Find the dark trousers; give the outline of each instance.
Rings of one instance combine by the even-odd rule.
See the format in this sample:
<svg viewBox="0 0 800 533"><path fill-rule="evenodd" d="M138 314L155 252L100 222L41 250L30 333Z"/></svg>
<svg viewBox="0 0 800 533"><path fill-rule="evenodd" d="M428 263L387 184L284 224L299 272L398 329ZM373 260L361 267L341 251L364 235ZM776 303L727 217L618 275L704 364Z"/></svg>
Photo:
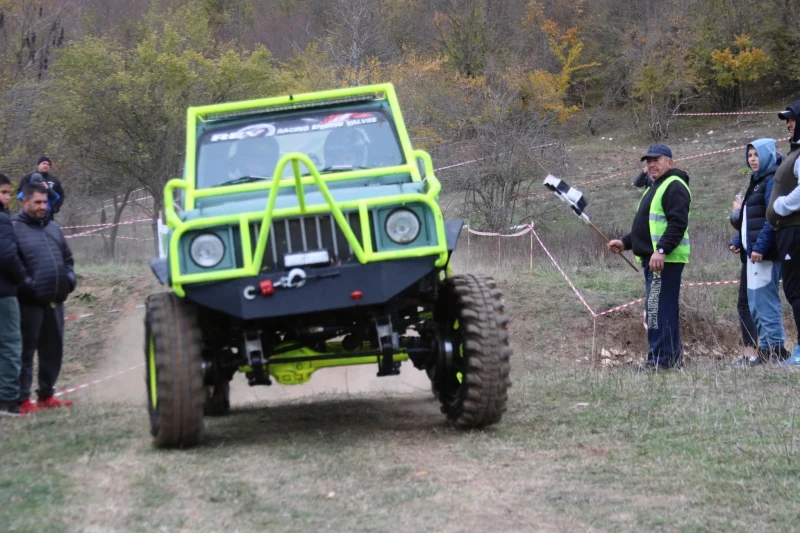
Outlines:
<svg viewBox="0 0 800 533"><path fill-rule="evenodd" d="M782 271L783 287L786 298L792 309L795 322L798 329L798 344L800 344L800 227L796 226L783 227L776 232L776 241L778 252L782 265Z"/></svg>
<svg viewBox="0 0 800 533"><path fill-rule="evenodd" d="M646 298L645 305L647 320L649 349L647 357L648 363L667 368L682 365L682 346L680 336L679 301L682 271L685 265L681 263L665 263L664 270L654 273L649 269L649 256L643 263L643 267L646 285Z"/></svg>
<svg viewBox="0 0 800 533"><path fill-rule="evenodd" d="M30 398L33 378L33 362L34 352L38 352L39 363L38 372L38 387L37 394L40 399L46 399L54 394L54 386L60 373L63 356L64 311L62 303L44 306L38 305L21 304L22 356L22 366L20 376L20 402Z"/></svg>
<svg viewBox="0 0 800 533"><path fill-rule="evenodd" d="M759 343L759 333L751 315L747 293L747 263L743 262L741 268L737 309L742 336L742 340L745 347L758 347Z"/></svg>
<svg viewBox="0 0 800 533"><path fill-rule="evenodd" d="M21 352L20 311L17 299L14 295L10 297L0 297L0 403L12 403L17 401L19 394L19 380L21 361Z"/></svg>

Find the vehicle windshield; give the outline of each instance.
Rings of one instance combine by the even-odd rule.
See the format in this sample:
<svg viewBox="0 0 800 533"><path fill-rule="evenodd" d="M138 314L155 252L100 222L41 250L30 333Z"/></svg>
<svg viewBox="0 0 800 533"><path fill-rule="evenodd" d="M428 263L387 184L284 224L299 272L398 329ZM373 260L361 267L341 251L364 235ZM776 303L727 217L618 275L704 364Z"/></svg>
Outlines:
<svg viewBox="0 0 800 533"><path fill-rule="evenodd" d="M271 178L280 156L292 152L299 152L308 156L320 172L337 172L355 169L378 168L404 164L404 157L390 117L380 108L360 111L309 111L267 121L255 119L250 123L218 128L205 132L198 141L197 176L197 189ZM291 165L286 165L282 177L289 177L292 173ZM308 174L308 169L301 163L301 173Z"/></svg>

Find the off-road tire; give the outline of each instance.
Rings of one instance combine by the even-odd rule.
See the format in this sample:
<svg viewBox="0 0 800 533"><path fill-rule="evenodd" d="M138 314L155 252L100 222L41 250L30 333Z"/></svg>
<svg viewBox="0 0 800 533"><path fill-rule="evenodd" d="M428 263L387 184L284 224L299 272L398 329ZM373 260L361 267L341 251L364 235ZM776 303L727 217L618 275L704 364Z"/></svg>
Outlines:
<svg viewBox="0 0 800 533"><path fill-rule="evenodd" d="M230 410L230 401L229 397L230 391L230 385L227 381L211 386L206 386L206 395L203 410L205 416L214 417L225 416Z"/></svg>
<svg viewBox="0 0 800 533"><path fill-rule="evenodd" d="M457 340L453 346L453 356L462 358L459 362L463 369L460 383L453 379L453 370L440 367L437 372L441 371L445 375L437 375L436 383L443 412L451 423L462 429L480 428L499 422L507 407L508 389L511 385L509 374L511 350L509 345L508 318L505 312L502 294L493 278L471 275L458 275L445 279L436 319L442 322L444 336Z"/></svg>
<svg viewBox="0 0 800 533"><path fill-rule="evenodd" d="M152 434L155 446L162 448L183 448L199 444L203 428L203 409L205 397L202 362L201 332L195 309L191 304L172 293L165 292L148 296L146 304L145 327L146 331L145 352L147 371L148 405ZM156 386L156 402L153 402L152 383ZM151 375L154 367L156 376ZM151 341L153 361L151 361Z"/></svg>

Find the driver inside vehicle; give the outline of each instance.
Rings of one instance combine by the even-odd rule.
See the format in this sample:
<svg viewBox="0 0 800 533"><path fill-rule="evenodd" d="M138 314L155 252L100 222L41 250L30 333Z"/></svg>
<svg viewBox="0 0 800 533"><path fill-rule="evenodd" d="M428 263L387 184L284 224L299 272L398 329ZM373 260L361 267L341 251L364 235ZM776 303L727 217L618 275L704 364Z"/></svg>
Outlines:
<svg viewBox="0 0 800 533"><path fill-rule="evenodd" d="M326 169L342 169L365 168L369 142L361 132L354 128L335 130L331 131L325 141L324 150L324 156Z"/></svg>
<svg viewBox="0 0 800 533"><path fill-rule="evenodd" d="M279 146L275 138L271 137L251 139L239 141L236 145L236 153L230 157L229 178L234 179L244 177L271 177L275 171L275 167L279 158Z"/></svg>

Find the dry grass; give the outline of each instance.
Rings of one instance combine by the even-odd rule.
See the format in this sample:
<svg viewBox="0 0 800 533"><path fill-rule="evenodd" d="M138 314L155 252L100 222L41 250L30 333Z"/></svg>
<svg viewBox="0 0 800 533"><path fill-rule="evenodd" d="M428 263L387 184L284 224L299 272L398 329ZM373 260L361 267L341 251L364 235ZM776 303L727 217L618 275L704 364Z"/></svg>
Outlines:
<svg viewBox="0 0 800 533"><path fill-rule="evenodd" d="M794 531L800 510L799 373L766 367L738 373L717 359L698 355L700 345L729 357L736 351L735 287L690 288L683 291L684 337L692 355L685 371L640 376L624 368L602 368L597 354L602 347L640 355L646 345L637 308L594 321L536 244L530 273L530 240L471 238L467 248L465 236L454 260L456 271L494 274L505 291L515 350L510 409L501 424L484 431L461 433L449 428L428 395L327 397L301 401L251 405L226 418L208 421L205 446L189 451L164 453L151 448L144 407L121 404L84 404L79 408L0 423L0 445L4 459L0 475L0 529L12 531L387 531ZM602 240L549 199L533 210L539 234L596 311L642 296L642 276L605 252ZM735 279L739 261L725 251L729 231L724 222L731 197L743 187L738 153L717 159L697 160L686 166L695 180L694 253L685 281ZM74 243L85 278L67 313L95 311L138 301L150 282L146 268L85 266L103 260L96 246ZM636 165L643 141L640 134L622 132L611 141L586 137L574 139L571 184ZM592 217L611 236L625 231L639 194L624 177L614 186L587 189ZM114 316L69 323L68 360L89 368ZM720 147L719 134L707 136L708 122L684 122L673 148L677 157ZM743 144L756 136L783 134L772 123L719 121L725 145ZM144 249L129 249L132 263L150 256Z"/></svg>

